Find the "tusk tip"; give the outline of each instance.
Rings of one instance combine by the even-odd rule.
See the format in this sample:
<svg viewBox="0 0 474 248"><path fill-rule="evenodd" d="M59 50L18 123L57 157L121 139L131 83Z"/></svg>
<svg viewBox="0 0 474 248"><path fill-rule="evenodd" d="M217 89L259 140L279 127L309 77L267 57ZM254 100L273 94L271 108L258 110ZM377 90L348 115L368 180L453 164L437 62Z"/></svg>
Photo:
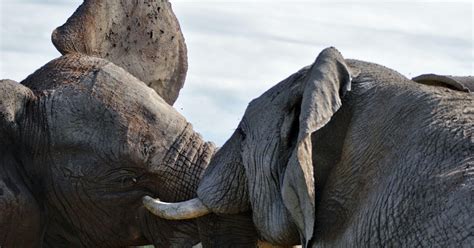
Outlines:
<svg viewBox="0 0 474 248"><path fill-rule="evenodd" d="M155 199L149 196L145 196L142 198L142 202L145 208L149 210L153 214L158 216L158 217L170 220L179 220L196 218L210 213L209 209L203 205L201 201L197 198L189 200L184 202L172 203L161 202L158 198Z"/></svg>

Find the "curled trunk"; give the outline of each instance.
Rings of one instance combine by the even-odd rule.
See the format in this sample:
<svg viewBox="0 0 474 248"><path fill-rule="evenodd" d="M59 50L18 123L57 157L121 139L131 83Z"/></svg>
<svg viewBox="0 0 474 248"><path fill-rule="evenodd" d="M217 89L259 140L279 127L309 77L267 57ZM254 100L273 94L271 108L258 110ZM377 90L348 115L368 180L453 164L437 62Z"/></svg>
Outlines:
<svg viewBox="0 0 474 248"><path fill-rule="evenodd" d="M86 0L65 23L52 32L52 41L56 48L63 54L80 53L106 59L123 68L155 90L170 106L175 102L184 83L187 70L187 49L177 20L168 1L93 0Z"/></svg>

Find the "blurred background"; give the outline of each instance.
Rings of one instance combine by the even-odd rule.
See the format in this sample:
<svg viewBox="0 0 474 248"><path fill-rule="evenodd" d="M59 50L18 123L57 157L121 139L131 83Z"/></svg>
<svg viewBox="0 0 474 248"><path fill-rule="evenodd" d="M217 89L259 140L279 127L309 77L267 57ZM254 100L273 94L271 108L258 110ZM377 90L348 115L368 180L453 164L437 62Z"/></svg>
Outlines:
<svg viewBox="0 0 474 248"><path fill-rule="evenodd" d="M424 73L474 75L474 46L473 21L474 4L471 0L446 2L436 1L242 1L172 1L173 9L179 21L187 43L189 68L185 85L174 107L207 139L221 146L235 129L249 102L277 83L303 67L312 63L322 49L334 45L345 57L375 62L397 70L409 78ZM77 0L0 0L0 79L11 79L19 81L52 59L60 56L50 41L51 32L56 27L62 25L83 1Z"/></svg>

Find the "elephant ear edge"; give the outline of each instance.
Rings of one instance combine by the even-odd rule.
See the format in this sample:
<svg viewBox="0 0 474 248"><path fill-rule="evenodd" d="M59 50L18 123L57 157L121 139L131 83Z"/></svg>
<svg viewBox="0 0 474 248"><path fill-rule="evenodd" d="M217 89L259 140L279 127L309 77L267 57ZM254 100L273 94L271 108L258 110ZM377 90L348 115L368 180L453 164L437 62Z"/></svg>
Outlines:
<svg viewBox="0 0 474 248"><path fill-rule="evenodd" d="M44 223L42 216L41 207L26 184L22 167L19 161L18 150L22 147L18 142L20 140L20 123L25 114L24 110L27 103L35 98L33 92L28 88L12 80L0 80L0 210L0 247L27 247L40 246L42 242Z"/></svg>
<svg viewBox="0 0 474 248"><path fill-rule="evenodd" d="M28 88L12 80L6 79L0 81L0 95L1 99L0 104L0 126L2 130L0 134L2 138L2 146L4 142L11 141L12 137L18 130L18 124L17 120L20 118L24 111L23 110L28 100L34 98L32 91Z"/></svg>
<svg viewBox="0 0 474 248"><path fill-rule="evenodd" d="M351 73L342 56L335 48L331 47L321 52L307 73L304 79L304 88L299 119L299 128L297 142L288 162L284 176L282 188L282 196L286 207L298 228L301 236L301 241L304 247L309 246L313 235L315 222L315 190L312 155L312 147L311 134L318 130L327 124L335 113L342 105L342 97L351 87Z"/></svg>

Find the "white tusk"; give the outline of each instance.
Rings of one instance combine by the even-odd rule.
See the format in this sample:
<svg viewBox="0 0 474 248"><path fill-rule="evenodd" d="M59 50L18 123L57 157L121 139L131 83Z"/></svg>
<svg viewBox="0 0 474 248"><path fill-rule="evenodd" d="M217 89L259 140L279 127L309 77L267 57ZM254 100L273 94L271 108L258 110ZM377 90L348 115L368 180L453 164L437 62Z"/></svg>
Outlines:
<svg viewBox="0 0 474 248"><path fill-rule="evenodd" d="M155 215L165 219L172 220L178 220L191 219L203 216L212 212L197 198L192 199L187 201L175 203L170 203L162 202L158 199L154 199L148 196L144 196L142 200L143 204L149 211Z"/></svg>

